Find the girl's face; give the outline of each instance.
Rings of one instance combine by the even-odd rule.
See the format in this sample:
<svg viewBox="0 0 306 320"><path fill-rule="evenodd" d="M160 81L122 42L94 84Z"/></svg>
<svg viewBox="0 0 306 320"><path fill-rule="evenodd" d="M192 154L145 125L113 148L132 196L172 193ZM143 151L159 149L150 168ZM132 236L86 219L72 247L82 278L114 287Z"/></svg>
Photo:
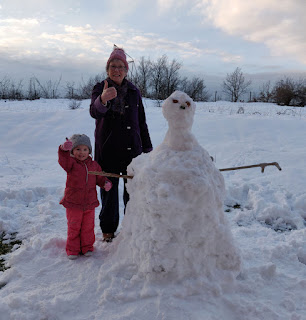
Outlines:
<svg viewBox="0 0 306 320"><path fill-rule="evenodd" d="M85 145L80 145L75 148L74 147L72 154L73 152L74 157L78 160L83 161L87 159L89 155L89 148Z"/></svg>
<svg viewBox="0 0 306 320"><path fill-rule="evenodd" d="M111 61L108 67L107 73L111 80L115 82L116 84L120 85L127 74L127 72L126 68L124 64L121 60L117 59L115 59Z"/></svg>

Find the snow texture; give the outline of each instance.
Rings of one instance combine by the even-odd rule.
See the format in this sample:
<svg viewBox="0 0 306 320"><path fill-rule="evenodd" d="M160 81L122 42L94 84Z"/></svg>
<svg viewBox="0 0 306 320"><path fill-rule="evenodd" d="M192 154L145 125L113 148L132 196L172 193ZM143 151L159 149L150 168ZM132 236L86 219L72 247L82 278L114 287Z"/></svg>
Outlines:
<svg viewBox="0 0 306 320"><path fill-rule="evenodd" d="M68 260L65 251L67 226L64 207L58 205L65 188L65 174L57 162L57 147L66 137L78 132L87 134L93 142L94 122L88 111L90 100L83 101L79 110L69 110L69 100L40 100L34 101L0 101L0 232L6 231L6 242L16 232L23 245L14 247L13 252L1 257L9 269L0 273L0 320L7 320L96 320L100 319L113 320L221 320L304 320L306 312L306 191L305 144L303 139L306 135L306 108L279 107L273 104L215 102L191 104L171 111L155 107L154 101L144 99L148 124L154 147L153 152L139 156L130 164L129 173L136 176L127 183L131 198L123 218L123 202L120 203L121 217L120 233L112 244L102 243L97 210L95 251L92 257L80 257L74 261ZM221 172L216 169L274 161L278 161L283 171L268 166L262 175L259 168ZM176 119L176 113L187 117L189 130L177 121L172 126L171 115ZM173 101L166 102L164 106L174 107ZM122 199L123 184L119 185Z"/></svg>

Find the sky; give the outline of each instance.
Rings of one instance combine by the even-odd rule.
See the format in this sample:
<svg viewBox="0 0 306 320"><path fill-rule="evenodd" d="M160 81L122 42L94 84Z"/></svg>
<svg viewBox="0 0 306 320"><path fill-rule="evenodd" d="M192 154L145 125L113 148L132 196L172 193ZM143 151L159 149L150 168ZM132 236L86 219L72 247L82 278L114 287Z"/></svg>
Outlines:
<svg viewBox="0 0 306 320"><path fill-rule="evenodd" d="M34 75L41 79L58 79L62 77L63 81L76 81L105 71L105 65L114 44L125 49L128 54L134 61L136 66L141 56L155 61L165 53L169 60L175 59L183 65L179 72L190 77L196 76L206 79L206 84L211 86L221 81L237 67L241 68L244 74L257 82L261 80L276 80L287 75L297 77L305 77L306 73L306 4L304 0L258 0L254 1L236 0L145 0L84 1L60 0L0 0L0 80L5 76L21 79L27 79Z"/></svg>

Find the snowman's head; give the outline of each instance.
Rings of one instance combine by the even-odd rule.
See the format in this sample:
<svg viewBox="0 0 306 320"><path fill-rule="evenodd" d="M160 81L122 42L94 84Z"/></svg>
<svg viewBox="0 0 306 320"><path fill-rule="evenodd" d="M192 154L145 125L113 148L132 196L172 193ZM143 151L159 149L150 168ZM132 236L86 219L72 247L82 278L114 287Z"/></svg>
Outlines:
<svg viewBox="0 0 306 320"><path fill-rule="evenodd" d="M196 104L186 93L179 91L175 91L165 100L162 106L162 110L164 116L168 122L170 128L185 129L189 129L192 127Z"/></svg>

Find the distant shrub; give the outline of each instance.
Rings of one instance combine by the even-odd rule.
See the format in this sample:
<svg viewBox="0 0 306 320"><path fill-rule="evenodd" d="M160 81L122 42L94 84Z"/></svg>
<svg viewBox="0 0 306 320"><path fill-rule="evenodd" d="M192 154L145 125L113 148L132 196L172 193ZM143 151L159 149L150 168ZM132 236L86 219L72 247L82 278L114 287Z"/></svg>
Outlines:
<svg viewBox="0 0 306 320"><path fill-rule="evenodd" d="M281 80L276 83L273 89L273 97L275 102L279 105L291 106L290 105L303 107L306 103L306 79L300 79L299 81L295 81L292 79L287 77Z"/></svg>
<svg viewBox="0 0 306 320"><path fill-rule="evenodd" d="M69 105L69 109L73 110L78 109L81 105L81 101L73 100L71 101L70 101Z"/></svg>
<svg viewBox="0 0 306 320"><path fill-rule="evenodd" d="M244 114L244 111L245 113L244 107L240 106L237 111L238 114Z"/></svg>

